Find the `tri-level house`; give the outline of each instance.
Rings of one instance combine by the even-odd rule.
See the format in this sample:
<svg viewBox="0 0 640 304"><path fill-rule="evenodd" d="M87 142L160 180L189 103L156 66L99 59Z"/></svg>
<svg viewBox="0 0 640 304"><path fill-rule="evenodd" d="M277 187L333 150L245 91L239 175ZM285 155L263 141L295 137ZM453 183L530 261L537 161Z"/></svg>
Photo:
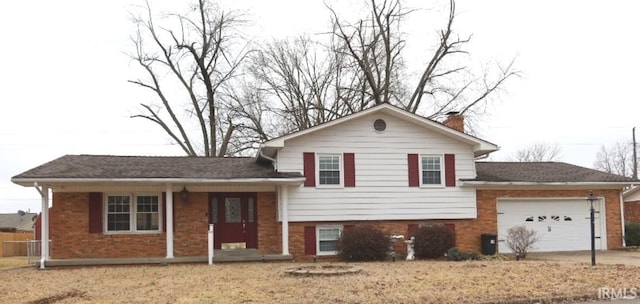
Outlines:
<svg viewBox="0 0 640 304"><path fill-rule="evenodd" d="M214 228L214 246L219 259L225 257L224 252L244 253L257 259L322 259L336 254L336 241L345 227L361 224L377 225L391 235L409 236L420 225L443 224L455 231L457 246L464 250L481 251L481 234L498 234L499 252L508 252L502 241L507 228L523 224L542 236L534 251L584 250L589 248L589 204L585 199L591 190L597 197L596 210L597 249L605 249L623 246L622 188L637 182L630 179L564 163L515 163L483 162L479 160L499 149L497 145L465 133L463 117L453 114L441 123L408 112L388 104L383 104L342 118L265 142L253 158L235 158L67 155L13 177L13 182L28 187L36 187L44 199L40 225L43 248L42 264L158 262L206 260L208 239L207 233L210 223Z"/></svg>

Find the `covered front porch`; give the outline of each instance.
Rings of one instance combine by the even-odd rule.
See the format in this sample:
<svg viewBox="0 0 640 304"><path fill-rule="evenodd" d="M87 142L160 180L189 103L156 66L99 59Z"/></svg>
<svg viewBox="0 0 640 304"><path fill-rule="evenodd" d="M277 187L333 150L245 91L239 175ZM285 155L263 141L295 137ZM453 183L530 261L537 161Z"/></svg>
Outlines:
<svg viewBox="0 0 640 304"><path fill-rule="evenodd" d="M61 191L43 186L37 188L43 195L43 211L40 226L43 244L51 244L41 248L42 255L37 267L140 264L203 263L209 262L208 248L215 243L215 250L211 262L252 262L289 261L293 259L289 252L289 225L286 214L287 204L286 185L197 185L189 184L186 188L191 190L186 201L178 190L185 185L166 184L160 195L162 202L159 229L156 233L112 233L106 230L104 221L98 228L99 232L91 231L91 224L92 197L102 197L98 203L105 210L106 196L116 188L126 192L142 191L147 193L158 186L146 185L128 186L90 187L94 191L99 190L104 195L92 195L97 192L76 192L68 187ZM237 224L229 225L224 222L232 219L225 215L225 202L237 202L242 207L242 219ZM72 225L60 218L71 218L67 212L85 217L89 222ZM209 241L207 228L211 224L217 231L215 240ZM229 227L238 230L241 240L230 239ZM53 193L53 208L49 209L49 192ZM244 232L250 240L242 240ZM83 248L75 248L76 244L82 244ZM284 220L278 222L278 213ZM106 215L102 213L103 222Z"/></svg>

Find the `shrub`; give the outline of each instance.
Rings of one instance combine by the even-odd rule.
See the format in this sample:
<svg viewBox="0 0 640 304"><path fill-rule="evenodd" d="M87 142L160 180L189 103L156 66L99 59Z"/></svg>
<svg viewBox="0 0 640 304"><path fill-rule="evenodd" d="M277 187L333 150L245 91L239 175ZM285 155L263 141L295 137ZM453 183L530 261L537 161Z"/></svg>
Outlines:
<svg viewBox="0 0 640 304"><path fill-rule="evenodd" d="M626 223L625 224L625 240L626 246L640 246L640 223L634 222L628 222Z"/></svg>
<svg viewBox="0 0 640 304"><path fill-rule="evenodd" d="M525 258L527 254L529 249L532 248L533 244L539 240L539 238L534 230L530 230L523 226L515 226L507 230L506 244L512 251L516 255L516 259Z"/></svg>
<svg viewBox="0 0 640 304"><path fill-rule="evenodd" d="M372 226L355 226L351 228L344 230L336 245L338 252L338 257L344 261L377 261L386 259L391 244L389 237L381 230Z"/></svg>
<svg viewBox="0 0 640 304"><path fill-rule="evenodd" d="M419 228L415 233L415 238L414 249L416 258L434 258L443 257L447 251L455 246L455 234L452 230L447 228L443 225L433 225L431 226L424 226Z"/></svg>
<svg viewBox="0 0 640 304"><path fill-rule="evenodd" d="M456 261L475 260L479 260L481 259L481 255L479 253L475 252L467 252L457 249L459 248L453 247L446 253L446 257L448 261Z"/></svg>

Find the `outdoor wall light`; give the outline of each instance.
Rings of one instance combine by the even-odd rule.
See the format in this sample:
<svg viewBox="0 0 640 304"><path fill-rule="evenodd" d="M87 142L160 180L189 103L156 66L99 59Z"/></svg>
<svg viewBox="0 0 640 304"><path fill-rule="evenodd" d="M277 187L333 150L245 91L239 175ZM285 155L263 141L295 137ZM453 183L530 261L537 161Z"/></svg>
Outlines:
<svg viewBox="0 0 640 304"><path fill-rule="evenodd" d="M591 243L591 262L592 266L596 266L595 251L595 218L594 214L595 212L593 203L598 199L594 196L593 191L590 191L589 195L586 199L590 204L590 221Z"/></svg>
<svg viewBox="0 0 640 304"><path fill-rule="evenodd" d="M181 198L184 204L188 202L189 193L185 186L183 186L183 188L180 193Z"/></svg>

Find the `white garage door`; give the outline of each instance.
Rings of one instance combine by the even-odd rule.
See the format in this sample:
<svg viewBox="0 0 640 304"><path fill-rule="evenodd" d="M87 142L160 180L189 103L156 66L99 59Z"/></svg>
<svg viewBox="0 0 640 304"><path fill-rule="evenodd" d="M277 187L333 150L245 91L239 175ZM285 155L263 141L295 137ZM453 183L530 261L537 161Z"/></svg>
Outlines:
<svg viewBox="0 0 640 304"><path fill-rule="evenodd" d="M590 236L589 203L584 199L499 199L497 203L498 217L498 249L500 253L510 253L511 251L504 240L507 234L507 230L512 227L523 225L530 229L536 231L540 240L532 246L531 252L554 251L590 250ZM604 230L604 214L599 213L601 202L594 202L595 218L596 249L606 248L606 239L600 235Z"/></svg>

